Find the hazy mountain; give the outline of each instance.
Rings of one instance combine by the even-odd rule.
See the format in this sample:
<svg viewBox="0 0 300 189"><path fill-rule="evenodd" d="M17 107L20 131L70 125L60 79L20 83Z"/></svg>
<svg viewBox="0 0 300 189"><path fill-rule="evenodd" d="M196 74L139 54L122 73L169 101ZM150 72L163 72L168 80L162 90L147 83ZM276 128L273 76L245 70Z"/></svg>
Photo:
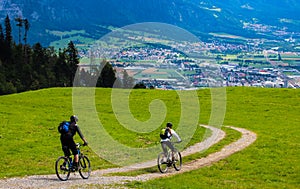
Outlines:
<svg viewBox="0 0 300 189"><path fill-rule="evenodd" d="M286 30L300 32L299 18L300 2L295 0L225 0L126 0L87 0L83 1L73 0L0 0L0 21L3 26L5 15L9 15L14 25L13 19L19 16L28 19L31 25L30 30L28 35L29 41L33 43L38 41L46 45L55 38L45 31L50 30L69 31L73 29L86 31L90 37L97 38L110 30L98 26L110 26L121 27L130 24L144 22L160 22L172 24L186 29L198 35L205 34L209 32L224 32L238 35L257 36L259 32L243 28L243 23L247 22L256 23L278 27L286 27Z"/></svg>

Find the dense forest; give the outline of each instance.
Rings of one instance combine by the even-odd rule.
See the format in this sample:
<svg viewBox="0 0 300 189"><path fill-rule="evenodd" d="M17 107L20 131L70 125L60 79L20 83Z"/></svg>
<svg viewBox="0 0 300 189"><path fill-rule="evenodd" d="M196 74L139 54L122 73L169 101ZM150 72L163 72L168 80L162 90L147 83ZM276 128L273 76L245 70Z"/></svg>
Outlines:
<svg viewBox="0 0 300 189"><path fill-rule="evenodd" d="M127 76L129 75L124 72L124 78L121 80L116 77L115 71L107 61L100 62L98 66L91 67L88 71L82 69L79 73L79 77L74 77L78 68L79 60L78 52L73 42L69 42L67 47L56 52L53 47L44 47L39 43L32 45L27 44L27 36L29 32L30 25L27 19L17 18L14 20L18 28L18 43L13 39L11 23L9 16L6 16L4 23L4 27L0 23L0 95L52 87L71 87L75 82L76 86L87 86L108 87L113 87L128 88L133 86L133 79ZM79 78L75 81L74 78Z"/></svg>

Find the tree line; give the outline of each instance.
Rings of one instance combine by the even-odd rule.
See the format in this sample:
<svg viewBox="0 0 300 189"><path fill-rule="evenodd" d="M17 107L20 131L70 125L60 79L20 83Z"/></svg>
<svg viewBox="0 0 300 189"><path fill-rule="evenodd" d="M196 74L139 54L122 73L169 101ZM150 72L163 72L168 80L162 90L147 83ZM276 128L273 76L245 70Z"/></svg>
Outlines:
<svg viewBox="0 0 300 189"><path fill-rule="evenodd" d="M132 88L134 84L133 78L129 77L125 70L122 79L117 78L115 71L111 65L105 60L101 62L97 65L91 66L89 70L81 69L78 77L75 77L78 68L79 60L78 52L73 42L69 42L67 47L63 49L59 49L58 52L52 47L44 47L39 43L32 45L27 44L27 37L30 26L28 19L16 18L15 20L18 27L18 34L19 38L17 43L13 40L11 22L9 16L6 16L4 23L4 28L0 23L0 95L52 87L69 87L73 86L73 82L76 82L76 86L116 87L123 88ZM22 41L22 35L24 36Z"/></svg>

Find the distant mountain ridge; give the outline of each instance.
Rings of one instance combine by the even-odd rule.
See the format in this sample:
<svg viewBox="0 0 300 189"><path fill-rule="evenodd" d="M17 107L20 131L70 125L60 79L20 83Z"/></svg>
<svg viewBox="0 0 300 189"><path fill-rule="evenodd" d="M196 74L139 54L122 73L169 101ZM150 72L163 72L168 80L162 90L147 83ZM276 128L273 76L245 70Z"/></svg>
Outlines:
<svg viewBox="0 0 300 189"><path fill-rule="evenodd" d="M160 22L172 24L188 30L198 35L206 34L209 32L223 32L238 35L256 36L260 33L244 29L242 23L249 22L255 22L268 25L283 27L291 31L300 32L299 21L300 2L295 0L225 0L142 0L130 0L126 1L120 0L87 0L83 1L71 0L42 0L38 1L34 0L2 0L0 3L0 21L3 26L5 16L9 15L12 20L19 16L28 19L31 25L28 39L30 43L40 42L47 45L55 38L45 31L48 30L69 31L73 29L87 31L91 37L98 38L110 30L98 26L108 26L121 27L130 24L145 22Z"/></svg>

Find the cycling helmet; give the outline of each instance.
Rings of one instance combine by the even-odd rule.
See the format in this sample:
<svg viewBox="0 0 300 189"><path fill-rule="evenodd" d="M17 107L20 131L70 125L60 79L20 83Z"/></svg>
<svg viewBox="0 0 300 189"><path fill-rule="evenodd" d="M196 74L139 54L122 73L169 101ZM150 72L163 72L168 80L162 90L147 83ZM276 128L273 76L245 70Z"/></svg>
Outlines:
<svg viewBox="0 0 300 189"><path fill-rule="evenodd" d="M172 128L172 126L173 126L171 122L168 122L166 126L170 128Z"/></svg>
<svg viewBox="0 0 300 189"><path fill-rule="evenodd" d="M78 117L76 115L72 115L70 118L70 121L73 122L78 122Z"/></svg>

